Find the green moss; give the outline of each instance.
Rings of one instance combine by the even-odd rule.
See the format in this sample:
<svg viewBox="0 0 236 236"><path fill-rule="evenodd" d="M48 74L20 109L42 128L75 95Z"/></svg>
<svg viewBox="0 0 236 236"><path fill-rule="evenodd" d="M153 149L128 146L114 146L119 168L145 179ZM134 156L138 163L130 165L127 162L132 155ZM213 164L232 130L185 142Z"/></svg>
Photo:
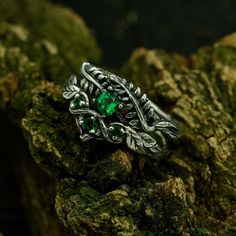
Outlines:
<svg viewBox="0 0 236 236"><path fill-rule="evenodd" d="M61 84L64 84L65 79L72 73L78 73L81 63L87 60L97 64L101 57L101 52L95 40L82 19L70 10L57 6L53 6L50 4L43 1L34 1L24 0L23 3L18 1L13 0L9 5L3 2L0 3L0 20L2 20L0 33L0 37L6 46L21 47L22 53L26 54L29 60L37 64L40 70L44 72L44 76L49 80L51 80ZM4 21L8 22L10 23L4 23Z"/></svg>
<svg viewBox="0 0 236 236"><path fill-rule="evenodd" d="M158 104L161 108L169 110L178 121L184 136L182 143L176 154L172 154L171 158L164 160L159 163L155 163L147 161L148 165L146 168L148 175L164 178L168 175L181 176L190 192L188 194L190 204L186 208L191 207L194 212L191 222L201 222L201 232L209 232L209 235L214 234L216 225L221 228L222 233L225 226L222 220L229 215L233 207L230 203L235 196L235 189L232 185L234 168L235 164L232 158L235 154L236 141L233 135L234 131L231 114L234 114L235 110L234 87L235 89L234 64L234 57L236 53L233 46L225 47L217 44L217 46L210 46L201 50L193 56L192 61L194 69L184 67L180 67L176 70L172 67L178 65L165 63L170 59L157 51L139 50L135 51L128 65L126 65L124 72L136 84L149 91L150 96L155 94ZM175 202L171 204L171 197L165 209L169 213L164 219L173 212L178 212L178 220L180 217L182 208L174 209L172 207L182 203ZM173 227L176 232L181 232L180 222L175 224L175 216L168 221L173 223L168 226L169 233ZM206 216L211 215L206 223L202 222L201 217L202 213ZM163 212L163 205L156 204L156 212ZM149 223L155 227L164 223L159 219L159 224L153 223ZM154 206L147 206L151 213ZM227 176L227 180L219 178L219 176ZM229 222L226 227L231 227ZM155 215L155 220L159 217ZM184 216L181 220L185 221ZM202 209L197 211L194 209Z"/></svg>
<svg viewBox="0 0 236 236"><path fill-rule="evenodd" d="M27 106L29 106L31 102L33 88L43 80L53 81L59 84L64 84L70 74L78 72L81 63L86 60L97 62L101 59L101 53L95 41L82 19L71 11L67 9L49 4L44 1L31 1L25 0L22 2L12 0L8 3L0 2L0 38L1 42L0 71L0 79L9 73L13 73L20 82L19 92L12 100L12 110L14 114L23 116ZM70 34L70 40L67 39Z"/></svg>
<svg viewBox="0 0 236 236"><path fill-rule="evenodd" d="M236 67L236 47L228 46L219 46L215 48L213 56L216 57L215 60L219 60L222 64L232 67Z"/></svg>
<svg viewBox="0 0 236 236"><path fill-rule="evenodd" d="M191 60L192 66L197 69L204 70L202 71L210 72L212 69L212 56L213 48L209 46L205 46L207 47L200 48L196 53L192 55Z"/></svg>
<svg viewBox="0 0 236 236"><path fill-rule="evenodd" d="M204 229L200 228L193 228L190 233L190 236L209 236L210 235L208 231Z"/></svg>

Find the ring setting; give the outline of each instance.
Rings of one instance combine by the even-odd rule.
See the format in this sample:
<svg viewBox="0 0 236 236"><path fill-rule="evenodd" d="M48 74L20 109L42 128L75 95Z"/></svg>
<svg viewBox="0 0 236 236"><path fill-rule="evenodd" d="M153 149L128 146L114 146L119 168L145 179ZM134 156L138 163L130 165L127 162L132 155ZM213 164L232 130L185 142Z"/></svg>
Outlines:
<svg viewBox="0 0 236 236"><path fill-rule="evenodd" d="M76 75L72 75L66 83L62 93L64 98L70 100L69 111L73 114L80 133L80 138L83 142L92 139L105 140L113 144L126 143L129 148L138 153L145 154L157 158L161 157L169 153L170 145L171 141L179 140L180 133L169 115L164 112L157 106L147 98L146 94L142 93L140 88L136 87L125 79L103 69L86 62L81 65L81 75L79 80Z"/></svg>

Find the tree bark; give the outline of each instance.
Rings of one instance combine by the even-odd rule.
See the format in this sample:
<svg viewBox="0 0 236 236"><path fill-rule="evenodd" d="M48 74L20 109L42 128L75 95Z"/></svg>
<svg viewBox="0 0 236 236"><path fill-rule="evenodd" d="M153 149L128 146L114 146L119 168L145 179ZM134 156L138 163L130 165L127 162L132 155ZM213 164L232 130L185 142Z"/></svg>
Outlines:
<svg viewBox="0 0 236 236"><path fill-rule="evenodd" d="M156 160L133 153L124 146L109 145L101 141L81 142L73 118L68 111L68 104L61 96L62 86L70 74L79 72L80 65L85 59L99 65L101 52L82 19L70 10L39 1L24 0L25 10L18 15L19 2L15 0L11 8L7 3L0 2L0 69L0 106L2 114L10 117L22 133L22 150L19 160L19 175L25 207L32 222L32 231L34 235L143 235L147 236L162 235L234 235L236 231L236 106L236 35L232 34L211 46L204 47L189 58L174 54L170 55L160 50L136 49L119 73L138 86L161 108L172 115L177 122L182 134L181 142L173 148L173 152L166 159ZM15 126L11 126L8 132L14 132Z"/></svg>

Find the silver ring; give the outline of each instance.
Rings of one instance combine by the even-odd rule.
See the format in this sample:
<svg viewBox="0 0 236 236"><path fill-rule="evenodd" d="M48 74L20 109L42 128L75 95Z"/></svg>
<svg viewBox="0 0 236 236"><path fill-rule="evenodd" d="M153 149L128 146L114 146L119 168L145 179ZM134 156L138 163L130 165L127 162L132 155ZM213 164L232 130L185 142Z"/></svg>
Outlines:
<svg viewBox="0 0 236 236"><path fill-rule="evenodd" d="M80 139L83 141L94 139L105 140L114 144L126 143L129 148L138 153L149 155L156 158L164 156L169 153L170 143L176 140L180 137L180 133L169 115L164 112L156 105L147 98L146 94L142 93L140 88L136 87L125 79L111 73L101 68L95 66L86 62L81 65L81 72L80 81L74 74L69 78L63 90L63 97L70 100L69 111L73 114L80 133Z"/></svg>

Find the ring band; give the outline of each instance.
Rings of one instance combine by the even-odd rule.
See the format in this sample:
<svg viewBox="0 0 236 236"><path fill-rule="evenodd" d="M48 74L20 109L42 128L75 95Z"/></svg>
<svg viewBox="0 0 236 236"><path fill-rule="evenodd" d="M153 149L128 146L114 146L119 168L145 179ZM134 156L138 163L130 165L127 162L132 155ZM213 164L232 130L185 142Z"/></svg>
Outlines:
<svg viewBox="0 0 236 236"><path fill-rule="evenodd" d="M180 137L180 133L168 114L164 112L156 105L147 98L146 94L142 93L140 88L136 87L125 79L111 73L101 68L95 66L86 62L81 65L81 77L79 81L74 74L69 78L63 90L63 97L70 100L69 110L75 117L76 123L80 132L80 140L85 141L92 139L106 140L111 143L117 144L122 143L126 143L129 148L136 152L152 156L156 158L164 156L169 153L170 140L176 140Z"/></svg>

